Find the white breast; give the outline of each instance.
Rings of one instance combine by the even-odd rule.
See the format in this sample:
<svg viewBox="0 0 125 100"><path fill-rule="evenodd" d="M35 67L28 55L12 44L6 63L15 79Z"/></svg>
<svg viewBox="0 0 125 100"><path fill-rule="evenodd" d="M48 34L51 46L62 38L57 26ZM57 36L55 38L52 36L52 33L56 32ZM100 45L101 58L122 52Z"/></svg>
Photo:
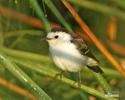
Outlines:
<svg viewBox="0 0 125 100"><path fill-rule="evenodd" d="M57 66L63 70L72 72L76 72L80 71L81 67L85 65L87 58L85 56L81 55L79 51L77 50L75 45L71 43L63 43L63 44L52 47L51 46L49 47L52 57L53 60Z"/></svg>

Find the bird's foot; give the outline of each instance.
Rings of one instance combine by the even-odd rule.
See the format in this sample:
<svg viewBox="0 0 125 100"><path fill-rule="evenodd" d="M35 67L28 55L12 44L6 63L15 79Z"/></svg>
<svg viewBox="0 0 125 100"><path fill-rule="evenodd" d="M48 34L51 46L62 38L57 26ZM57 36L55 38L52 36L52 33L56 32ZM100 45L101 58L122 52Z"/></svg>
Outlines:
<svg viewBox="0 0 125 100"><path fill-rule="evenodd" d="M78 81L78 87L80 90L81 86L81 81Z"/></svg>
<svg viewBox="0 0 125 100"><path fill-rule="evenodd" d="M59 76L61 81L63 75L63 71L61 72L56 74L54 78L55 79L57 79Z"/></svg>
<svg viewBox="0 0 125 100"><path fill-rule="evenodd" d="M76 80L73 84L74 86L77 82L78 86L79 90L81 87L81 83L82 85L81 81L77 81L76 83Z"/></svg>

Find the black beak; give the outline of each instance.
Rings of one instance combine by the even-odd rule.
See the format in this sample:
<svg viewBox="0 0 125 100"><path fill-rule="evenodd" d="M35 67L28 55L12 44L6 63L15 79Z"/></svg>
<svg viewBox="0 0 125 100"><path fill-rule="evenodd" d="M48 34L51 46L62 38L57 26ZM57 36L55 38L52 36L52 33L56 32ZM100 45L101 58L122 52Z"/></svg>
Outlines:
<svg viewBox="0 0 125 100"><path fill-rule="evenodd" d="M44 40L51 40L53 38L49 38L45 37L46 38L42 38L41 41Z"/></svg>
<svg viewBox="0 0 125 100"><path fill-rule="evenodd" d="M46 40L46 36L45 38L41 38L41 41Z"/></svg>
<svg viewBox="0 0 125 100"><path fill-rule="evenodd" d="M46 38L46 40L52 40L52 38Z"/></svg>

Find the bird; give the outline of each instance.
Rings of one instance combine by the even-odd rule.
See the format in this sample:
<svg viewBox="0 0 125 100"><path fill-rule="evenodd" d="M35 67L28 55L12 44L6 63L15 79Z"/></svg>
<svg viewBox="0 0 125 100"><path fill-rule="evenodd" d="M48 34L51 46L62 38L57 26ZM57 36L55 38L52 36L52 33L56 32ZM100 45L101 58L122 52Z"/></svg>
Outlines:
<svg viewBox="0 0 125 100"><path fill-rule="evenodd" d="M74 72L78 72L80 74L81 69L85 66L86 66L93 71L97 73L104 73L102 69L99 66L99 62L96 58L91 52L84 40L81 38L76 34L72 32L70 32L64 28L52 28L48 33L46 37L46 39L49 45L49 49L51 57L56 66L60 68L63 71ZM80 82L78 83L81 83L81 79Z"/></svg>

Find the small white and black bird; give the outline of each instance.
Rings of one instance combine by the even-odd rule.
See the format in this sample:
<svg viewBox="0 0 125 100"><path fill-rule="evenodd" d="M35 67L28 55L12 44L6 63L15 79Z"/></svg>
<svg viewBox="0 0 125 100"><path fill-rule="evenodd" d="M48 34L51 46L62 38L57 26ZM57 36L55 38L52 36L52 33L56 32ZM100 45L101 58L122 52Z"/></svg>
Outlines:
<svg viewBox="0 0 125 100"><path fill-rule="evenodd" d="M53 28L47 35L46 39L49 44L49 49L53 60L56 65L64 71L75 72L80 72L81 68L85 66L87 66L87 67L95 72L99 73L103 73L103 71L99 68L99 64L98 61L92 54L83 40L75 34L69 32L65 29L61 28Z"/></svg>

